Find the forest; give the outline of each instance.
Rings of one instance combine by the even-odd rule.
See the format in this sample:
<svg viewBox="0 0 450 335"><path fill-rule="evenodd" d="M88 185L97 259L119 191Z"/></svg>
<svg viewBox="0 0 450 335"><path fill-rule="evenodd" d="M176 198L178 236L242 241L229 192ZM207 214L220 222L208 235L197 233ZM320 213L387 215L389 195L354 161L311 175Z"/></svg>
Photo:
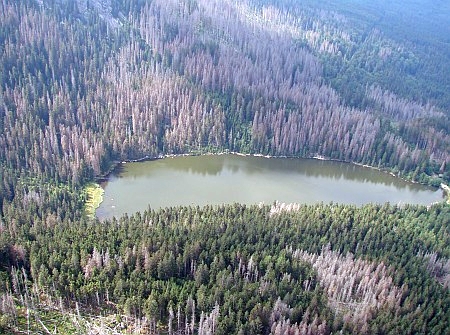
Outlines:
<svg viewBox="0 0 450 335"><path fill-rule="evenodd" d="M449 4L427 0L409 1L381 1L371 5L359 0L342 1L244 0L0 0L0 333L73 334L360 334L445 334L450 328L450 206L444 202L428 206L369 204L359 207L335 203L310 205L297 204L198 206L152 209L101 222L85 213L86 185L107 174L117 162L161 157L165 155L234 152L290 157L320 157L373 166L414 182L436 186L450 183L450 51Z"/></svg>

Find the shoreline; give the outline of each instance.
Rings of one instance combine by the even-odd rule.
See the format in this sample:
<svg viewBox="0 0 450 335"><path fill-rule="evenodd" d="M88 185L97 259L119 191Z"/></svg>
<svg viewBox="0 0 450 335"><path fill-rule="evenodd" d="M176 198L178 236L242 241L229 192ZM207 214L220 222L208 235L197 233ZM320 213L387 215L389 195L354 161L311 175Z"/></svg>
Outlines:
<svg viewBox="0 0 450 335"><path fill-rule="evenodd" d="M322 161L337 162L344 163L371 169L385 173L409 183L426 186L437 189L442 188L442 187L422 183L402 177L399 175L394 173L390 170L352 161L348 161L330 158L325 156L315 154L308 157L300 156L289 156L283 155L277 156L258 154L243 153L239 152L225 150L220 152L193 153L171 154L161 154L157 156L145 156L141 158L122 161L114 161L110 169L99 177L95 177L95 181L107 181L109 175L116 169L118 165L123 164L150 161L168 158L187 157L214 155L220 156L221 155L234 155L244 157L252 157L275 158L304 159L312 159ZM450 192L449 197L450 199Z"/></svg>
<svg viewBox="0 0 450 335"><path fill-rule="evenodd" d="M100 205L103 201L104 189L97 183L91 182L85 186L83 191L86 197L84 206L86 215L89 217L96 218L96 210Z"/></svg>
<svg viewBox="0 0 450 335"><path fill-rule="evenodd" d="M326 161L344 163L371 169L388 174L405 182L413 184L422 185L438 190L442 188L444 199L435 203L441 203L444 202L450 205L450 187L442 183L440 187L434 187L430 185L418 183L398 176L391 172L377 167L355 162L349 162L341 160L328 158L320 155L314 155L309 157L291 156L275 156L259 154L254 154L229 151L197 153L195 152L179 154L169 154L154 156L147 156L136 159L124 161L114 161L111 166L108 172L102 176L96 178L97 183L100 183L100 181L107 182L110 174L120 166L129 163L135 163L162 159L184 157L206 156L210 156L233 155L243 157L257 157L270 159L275 158L302 159L311 159L319 161ZM103 201L103 196L104 190L102 186L97 184L97 185L103 192L99 199L100 200L93 209L90 210L91 216L96 216L96 209L100 206ZM427 206L431 206L435 204L433 203Z"/></svg>

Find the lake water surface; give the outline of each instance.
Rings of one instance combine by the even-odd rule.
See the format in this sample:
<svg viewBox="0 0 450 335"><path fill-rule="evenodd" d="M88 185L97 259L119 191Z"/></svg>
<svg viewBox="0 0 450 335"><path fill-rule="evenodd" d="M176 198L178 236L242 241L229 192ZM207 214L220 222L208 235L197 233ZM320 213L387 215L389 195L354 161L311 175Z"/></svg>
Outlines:
<svg viewBox="0 0 450 335"><path fill-rule="evenodd" d="M180 205L198 205L232 203L256 204L262 202L270 204L276 201L288 203L306 203L331 202L361 205L367 203L382 203L389 202L397 204L407 203L418 204L428 204L442 200L443 195L441 190L407 182L380 171L346 163L311 159L269 158L226 154L222 155L188 156L161 159L143 162L120 164L117 168L102 185L105 191L104 200L95 213L101 219L144 210L150 207L154 209Z"/></svg>

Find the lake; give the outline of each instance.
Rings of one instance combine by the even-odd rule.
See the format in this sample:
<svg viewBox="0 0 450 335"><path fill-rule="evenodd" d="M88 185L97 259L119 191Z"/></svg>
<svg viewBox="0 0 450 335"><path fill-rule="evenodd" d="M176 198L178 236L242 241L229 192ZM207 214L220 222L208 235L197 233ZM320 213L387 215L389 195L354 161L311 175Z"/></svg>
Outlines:
<svg viewBox="0 0 450 335"><path fill-rule="evenodd" d="M288 203L307 203L330 202L360 205L368 203L381 203L390 202L396 204L408 203L415 204L428 204L443 200L442 190L408 182L378 170L342 162L292 158L271 158L226 154L222 155L184 156L141 162L120 164L102 185L105 191L104 200L95 213L100 219L120 216L125 213L130 214L147 209L183 205L199 205L233 203L257 204L261 202L268 204L278 201Z"/></svg>

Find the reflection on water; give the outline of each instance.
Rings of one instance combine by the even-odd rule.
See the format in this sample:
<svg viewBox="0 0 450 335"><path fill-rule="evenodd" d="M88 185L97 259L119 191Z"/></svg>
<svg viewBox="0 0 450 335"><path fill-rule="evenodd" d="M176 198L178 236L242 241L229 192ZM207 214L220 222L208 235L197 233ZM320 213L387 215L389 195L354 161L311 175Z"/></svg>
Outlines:
<svg viewBox="0 0 450 335"><path fill-rule="evenodd" d="M104 202L97 211L98 217L109 217L146 209L149 205L153 208L181 205L201 205L239 202L246 203L270 203L274 201L311 203L320 202L336 202L358 204L373 202L411 203L428 204L442 199L442 192L420 185L409 183L377 170L346 163L308 159L276 158L230 155L206 155L169 158L145 162L121 164L102 186L105 190Z"/></svg>

